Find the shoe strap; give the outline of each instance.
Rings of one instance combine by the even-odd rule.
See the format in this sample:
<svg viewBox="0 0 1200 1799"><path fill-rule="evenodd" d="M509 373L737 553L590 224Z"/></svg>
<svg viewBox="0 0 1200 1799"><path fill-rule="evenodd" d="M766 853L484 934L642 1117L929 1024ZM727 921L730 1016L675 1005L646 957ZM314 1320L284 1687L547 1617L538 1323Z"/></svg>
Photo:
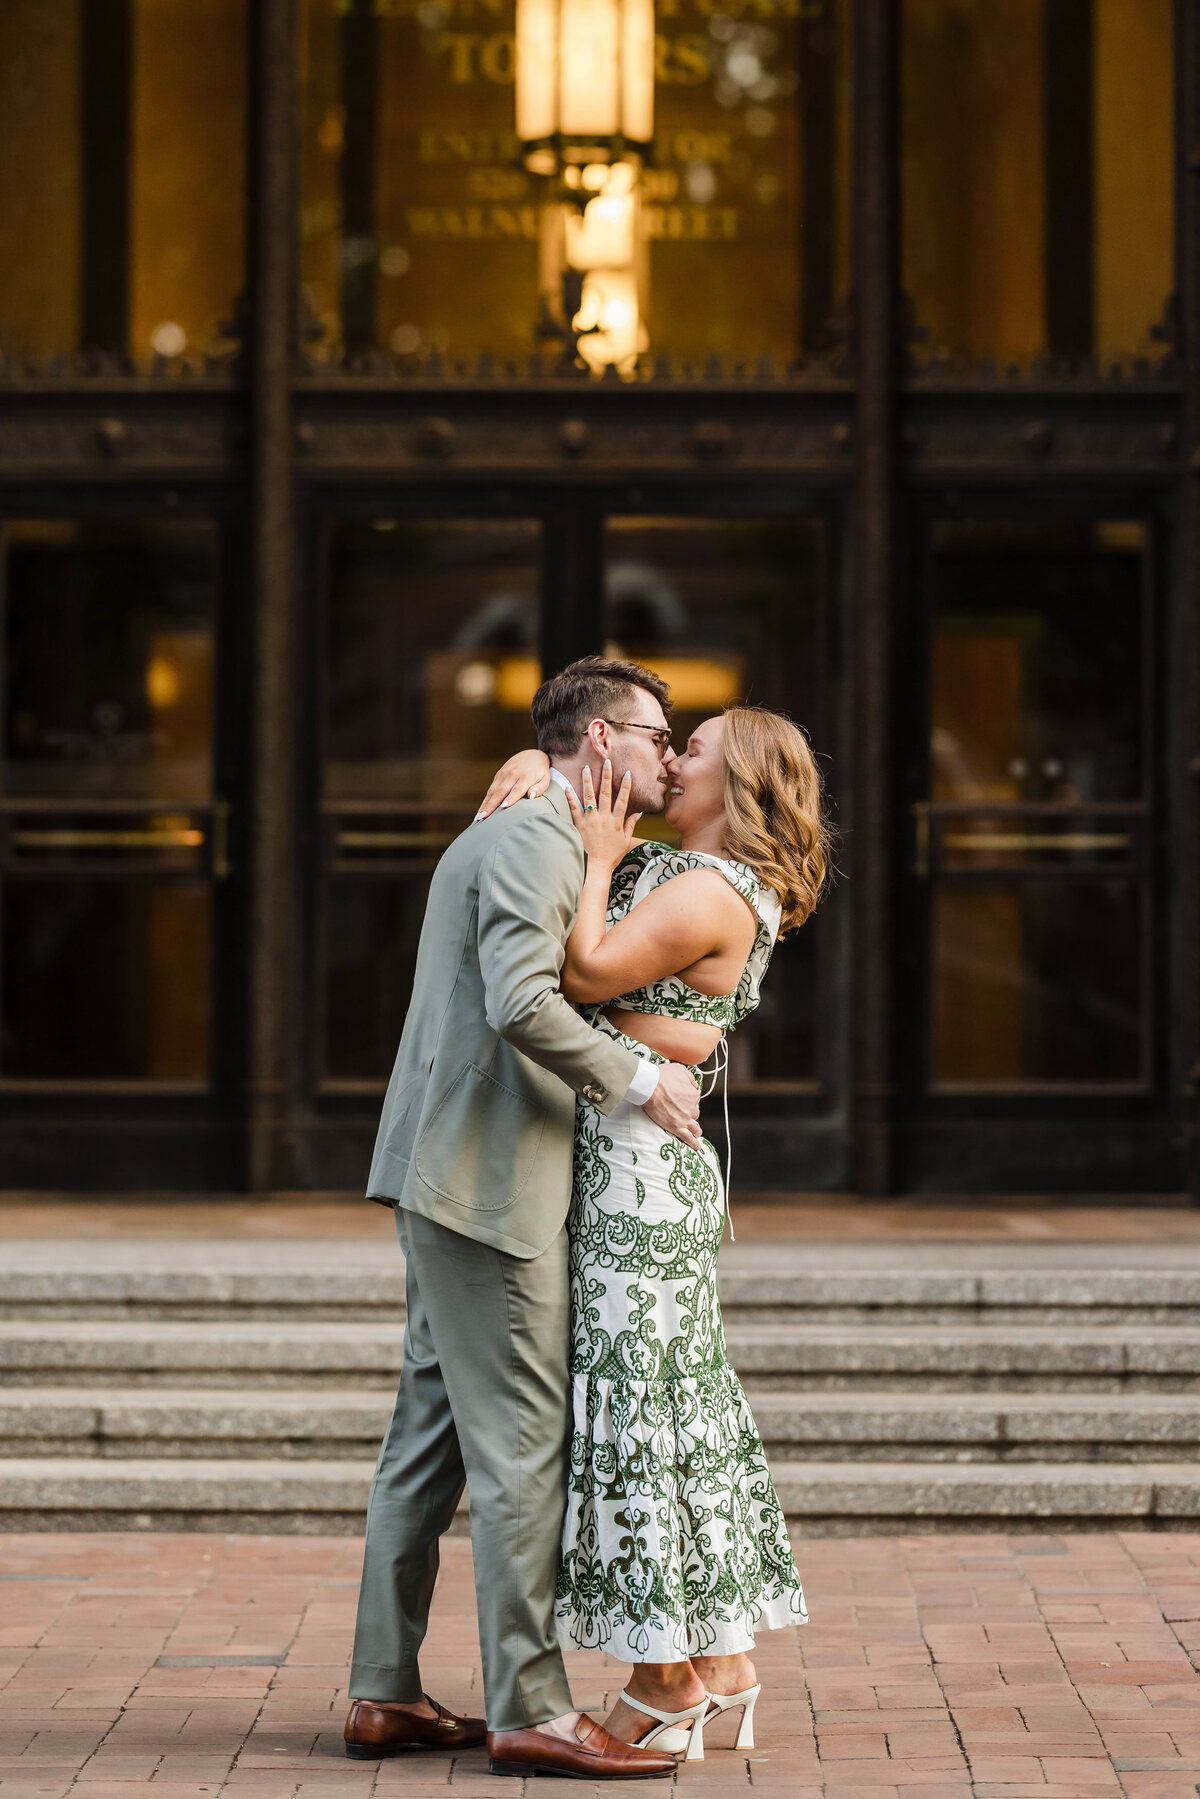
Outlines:
<svg viewBox="0 0 1200 1799"><path fill-rule="evenodd" d="M434 1710L435 1716L434 1720L422 1720L426 1722L433 1722L441 1729L454 1729L459 1727L461 1722L450 1710L426 1693L424 1697Z"/></svg>
<svg viewBox="0 0 1200 1799"><path fill-rule="evenodd" d="M720 1711L731 1708L738 1704L743 1704L756 1697L761 1690L761 1682L736 1694L722 1695L709 1694L710 1700Z"/></svg>
<svg viewBox="0 0 1200 1799"><path fill-rule="evenodd" d="M637 1711L663 1724L670 1725L680 1724L698 1718L707 1708L708 1696L697 1705L676 1713L663 1711L637 1699L626 1690L620 1695L625 1703Z"/></svg>

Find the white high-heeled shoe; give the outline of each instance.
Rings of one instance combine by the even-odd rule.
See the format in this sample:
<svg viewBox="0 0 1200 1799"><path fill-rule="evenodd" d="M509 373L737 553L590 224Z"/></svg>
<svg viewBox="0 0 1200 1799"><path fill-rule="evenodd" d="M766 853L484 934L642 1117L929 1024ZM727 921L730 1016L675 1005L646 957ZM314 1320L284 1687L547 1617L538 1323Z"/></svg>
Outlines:
<svg viewBox="0 0 1200 1799"><path fill-rule="evenodd" d="M626 1705L657 1721L646 1735L638 1738L635 1746L639 1748L656 1747L667 1753L685 1752L686 1761L704 1759L703 1729L710 1702L709 1696L694 1706L672 1713L660 1710L634 1697L626 1690L621 1696Z"/></svg>
<svg viewBox="0 0 1200 1799"><path fill-rule="evenodd" d="M709 1720L738 1707L742 1707L742 1716L734 1748L755 1747L753 1724L754 1708L761 1690L761 1682L752 1687L731 1695L710 1694L710 1705Z"/></svg>

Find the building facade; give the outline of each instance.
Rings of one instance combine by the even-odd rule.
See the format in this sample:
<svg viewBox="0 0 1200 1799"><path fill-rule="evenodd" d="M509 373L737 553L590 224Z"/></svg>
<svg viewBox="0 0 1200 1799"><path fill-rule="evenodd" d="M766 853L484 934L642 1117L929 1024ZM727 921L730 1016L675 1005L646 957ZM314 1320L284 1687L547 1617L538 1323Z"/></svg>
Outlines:
<svg viewBox="0 0 1200 1799"><path fill-rule="evenodd" d="M0 521L4 756L0 811L0 1162L5 1186L314 1189L360 1186L403 1015L429 874L504 754L529 740L527 704L542 674L609 645L657 666L674 686L680 731L739 696L789 710L821 756L840 834L838 885L815 919L779 951L760 1013L732 1045L731 1100L741 1187L899 1192L1196 1192L1200 1003L1200 30L1187 0L658 0L652 23L653 139L613 186L628 145L606 126L609 164L540 170L516 130L522 39L513 0L8 0L0 25ZM599 40L588 40L588 93L606 76Z"/></svg>

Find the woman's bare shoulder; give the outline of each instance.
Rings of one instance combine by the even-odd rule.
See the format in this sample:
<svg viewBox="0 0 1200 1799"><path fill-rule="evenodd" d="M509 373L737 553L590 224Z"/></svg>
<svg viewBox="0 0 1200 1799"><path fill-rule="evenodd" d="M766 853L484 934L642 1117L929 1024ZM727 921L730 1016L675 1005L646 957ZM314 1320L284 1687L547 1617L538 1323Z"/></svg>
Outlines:
<svg viewBox="0 0 1200 1799"><path fill-rule="evenodd" d="M669 911L677 915L681 908L690 915L703 915L707 921L739 932L754 925L753 915L739 891L714 867L694 866L680 869L668 880L662 881L639 900L637 910L650 909L648 916L658 911L664 915Z"/></svg>

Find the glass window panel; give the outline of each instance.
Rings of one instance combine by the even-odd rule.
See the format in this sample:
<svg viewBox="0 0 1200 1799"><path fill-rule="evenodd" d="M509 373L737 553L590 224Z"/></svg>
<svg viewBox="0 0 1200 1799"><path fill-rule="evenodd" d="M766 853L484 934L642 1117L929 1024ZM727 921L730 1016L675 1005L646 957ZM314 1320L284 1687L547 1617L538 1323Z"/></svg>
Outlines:
<svg viewBox="0 0 1200 1799"><path fill-rule="evenodd" d="M541 527L534 521L378 521L336 527L331 544L324 786L330 849L337 870L326 881L322 917L323 1075L333 1081L384 1080L391 1065L407 1008L429 877L443 843L468 823L495 767L516 749L531 743L529 708L540 677L538 589Z"/></svg>
<svg viewBox="0 0 1200 1799"><path fill-rule="evenodd" d="M200 804L211 797L214 639L218 533L213 525L32 521L10 524L5 535L5 646L4 790L9 797L160 798Z"/></svg>
<svg viewBox="0 0 1200 1799"><path fill-rule="evenodd" d="M0 17L0 237L6 274L0 286L0 348L10 354L30 354L75 347L79 341L78 266L82 185L78 131L81 30L79 6L63 0L51 8L41 0L7 0Z"/></svg>
<svg viewBox="0 0 1200 1799"><path fill-rule="evenodd" d="M388 0L305 0L303 21L302 269L309 305L330 346L381 346L404 358L432 353L467 359L482 351L513 359L560 347L537 332L541 289L558 306L557 276L538 266L548 190L521 167L514 130L514 0ZM845 0L773 0L719 7L707 0L670 0L657 13L655 155L643 181L638 254L648 354L788 359L828 343L830 318L848 285L850 106L849 35Z"/></svg>
<svg viewBox="0 0 1200 1799"><path fill-rule="evenodd" d="M839 0L817 0L817 4L726 5L710 0L680 0L657 9L659 52L656 86L656 167L647 174L645 222L649 245L647 324L650 350L698 360L710 354L749 358L766 354L785 361L825 345L836 303L847 290L851 111L848 7Z"/></svg>
<svg viewBox="0 0 1200 1799"><path fill-rule="evenodd" d="M1089 524L941 524L935 532L931 756L934 801L1058 802L1067 804L1138 799L1144 783L1143 646L1144 529L1138 520Z"/></svg>
<svg viewBox="0 0 1200 1799"><path fill-rule="evenodd" d="M1093 522L943 522L933 531L929 837L919 857L932 858L932 1078L936 1084L1139 1081L1145 1062L1146 747L1145 528L1137 519Z"/></svg>
<svg viewBox="0 0 1200 1799"><path fill-rule="evenodd" d="M388 880L334 877L327 888L325 999L325 1073L333 1080L364 1082L385 1081L394 1060L409 1003L428 889L428 877L401 877Z"/></svg>
<svg viewBox="0 0 1200 1799"><path fill-rule="evenodd" d="M821 525L811 521L751 521L625 518L608 521L605 570L606 626L610 653L633 656L668 679L676 701L672 738L678 748L702 720L741 698L782 710L808 728L819 754L830 723L819 708L822 662L819 628L823 546ZM759 1010L730 1040L731 1077L738 1082L816 1078L816 927L811 923L779 945ZM641 834L672 836L664 822L645 819Z"/></svg>
<svg viewBox="0 0 1200 1799"><path fill-rule="evenodd" d="M209 1073L212 906L210 885L197 881L24 879L7 882L2 906L3 1024L0 1034L0 1073L5 1079L206 1081Z"/></svg>
<svg viewBox="0 0 1200 1799"><path fill-rule="evenodd" d="M325 791L329 800L454 801L466 807L481 797L491 772L515 749L530 744L529 707L540 678L538 590L541 527L530 521L401 522L389 519L337 528L332 548L327 675Z"/></svg>
<svg viewBox="0 0 1200 1799"><path fill-rule="evenodd" d="M904 283L927 335L923 350L1022 362L1036 354L1121 358L1152 349L1151 332L1173 287L1172 0L915 0L903 0L903 85Z"/></svg>
<svg viewBox="0 0 1200 1799"><path fill-rule="evenodd" d="M1130 880L1079 881L1034 880L941 885L935 892L933 919L933 1078L937 1084L1042 1081L1135 1081L1143 1077L1143 924L1139 886Z"/></svg>
<svg viewBox="0 0 1200 1799"><path fill-rule="evenodd" d="M210 882L190 874L210 867L217 528L209 523L10 521L4 534L3 847L7 873L2 900L0 1075L7 1079L207 1081L210 1065L212 896Z"/></svg>
<svg viewBox="0 0 1200 1799"><path fill-rule="evenodd" d="M0 11L0 248L6 271L0 290L0 351L32 359L83 349L173 357L217 347L244 279L246 64L246 0L57 0L49 7L34 0L6 0Z"/></svg>

